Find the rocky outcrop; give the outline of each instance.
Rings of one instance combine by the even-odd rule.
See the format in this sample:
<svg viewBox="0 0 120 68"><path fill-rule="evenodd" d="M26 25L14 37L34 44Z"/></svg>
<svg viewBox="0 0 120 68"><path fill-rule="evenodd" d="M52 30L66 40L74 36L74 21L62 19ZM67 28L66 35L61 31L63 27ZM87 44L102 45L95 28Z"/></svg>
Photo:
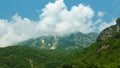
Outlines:
<svg viewBox="0 0 120 68"><path fill-rule="evenodd" d="M112 25L112 26L107 28L102 31L98 37L97 41L98 39L98 41L103 40L105 40L112 36L113 36L117 33L120 32L120 19L119 17L116 21L116 25Z"/></svg>

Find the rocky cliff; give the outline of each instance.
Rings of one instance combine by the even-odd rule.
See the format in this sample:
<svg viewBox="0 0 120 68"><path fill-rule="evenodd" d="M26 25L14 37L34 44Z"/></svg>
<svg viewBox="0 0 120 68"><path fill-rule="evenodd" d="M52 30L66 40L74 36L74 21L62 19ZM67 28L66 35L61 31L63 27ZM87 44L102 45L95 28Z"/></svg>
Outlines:
<svg viewBox="0 0 120 68"><path fill-rule="evenodd" d="M112 26L105 29L100 33L97 40L101 41L99 40L105 40L112 36L113 36L117 33L120 32L120 19L119 17L116 21L116 25L112 25Z"/></svg>

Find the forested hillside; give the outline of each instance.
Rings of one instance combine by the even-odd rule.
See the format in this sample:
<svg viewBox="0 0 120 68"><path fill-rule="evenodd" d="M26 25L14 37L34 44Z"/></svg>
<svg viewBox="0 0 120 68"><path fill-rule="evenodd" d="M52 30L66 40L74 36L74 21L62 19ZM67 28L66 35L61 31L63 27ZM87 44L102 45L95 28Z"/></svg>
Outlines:
<svg viewBox="0 0 120 68"><path fill-rule="evenodd" d="M66 51L52 50L40 50L26 47L14 46L10 46L12 47L0 48L0 68L55 68L68 59L65 59L70 56L67 56L71 54L75 51L70 51L64 50Z"/></svg>
<svg viewBox="0 0 120 68"><path fill-rule="evenodd" d="M2 48L0 48L0 68L120 68L120 32L119 27L117 29L116 26L120 26L119 25L120 19L117 19L117 24L103 30L99 36L97 41L88 47L82 49L72 49L68 50L54 49L55 50L47 49L43 49L33 48L22 46L13 46ZM114 33L110 32L110 29L113 29L111 30L116 32ZM105 34L107 33L108 35Z"/></svg>

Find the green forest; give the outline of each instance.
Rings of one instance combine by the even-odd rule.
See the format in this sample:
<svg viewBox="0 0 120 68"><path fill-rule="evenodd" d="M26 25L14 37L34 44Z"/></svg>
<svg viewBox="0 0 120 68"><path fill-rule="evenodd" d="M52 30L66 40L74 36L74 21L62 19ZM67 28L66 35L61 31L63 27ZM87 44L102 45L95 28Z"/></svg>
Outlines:
<svg viewBox="0 0 120 68"><path fill-rule="evenodd" d="M0 48L0 68L120 68L120 33L117 33L117 34L103 41L97 41L90 46L81 50L53 50L41 49L43 50L38 49L25 47L19 46L12 46L4 48Z"/></svg>

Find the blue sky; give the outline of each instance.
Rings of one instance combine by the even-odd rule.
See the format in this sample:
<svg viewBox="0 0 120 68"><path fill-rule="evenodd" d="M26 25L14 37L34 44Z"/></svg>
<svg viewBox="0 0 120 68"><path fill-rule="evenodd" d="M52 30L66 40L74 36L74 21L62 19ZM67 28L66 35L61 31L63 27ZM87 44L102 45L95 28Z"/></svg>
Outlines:
<svg viewBox="0 0 120 68"><path fill-rule="evenodd" d="M74 32L88 33L93 32L100 32L104 29L110 26L115 24L115 22L116 18L120 17L120 0L0 0L0 47L2 47L9 46L28 39L42 36L49 35L56 35L60 36L67 35Z"/></svg>
<svg viewBox="0 0 120 68"><path fill-rule="evenodd" d="M1 8L0 13L0 18L10 19L11 17L17 13L18 14L23 17L26 17L32 19L30 20L35 20L39 19L38 15L42 12L41 11L45 6L48 2L53 2L56 0L23 0L25 1L21 0L0 0L0 10ZM81 3L86 5L90 5L91 8L97 13L99 11L101 11L105 13L105 15L104 20L105 20L109 21L110 19L115 18L120 16L120 0L66 0L64 1L68 9L72 9L70 8L74 5L77 5Z"/></svg>
<svg viewBox="0 0 120 68"><path fill-rule="evenodd" d="M23 17L26 17L34 20L38 19L38 15L40 13L35 10L39 10L39 11L43 8L44 8L47 3L50 2L54 2L51 0L52 1L48 0L0 0L0 10L1 8L0 14L0 18L4 18L9 19L14 15L17 13L18 14Z"/></svg>
<svg viewBox="0 0 120 68"><path fill-rule="evenodd" d="M120 0L65 0L67 6L69 6L69 8L74 5L78 5L80 3L87 4L85 5L90 5L93 10L97 13L99 11L101 11L105 13L105 15L104 20L108 21L110 21L110 19L120 17ZM107 19L108 19L109 20L107 20Z"/></svg>

